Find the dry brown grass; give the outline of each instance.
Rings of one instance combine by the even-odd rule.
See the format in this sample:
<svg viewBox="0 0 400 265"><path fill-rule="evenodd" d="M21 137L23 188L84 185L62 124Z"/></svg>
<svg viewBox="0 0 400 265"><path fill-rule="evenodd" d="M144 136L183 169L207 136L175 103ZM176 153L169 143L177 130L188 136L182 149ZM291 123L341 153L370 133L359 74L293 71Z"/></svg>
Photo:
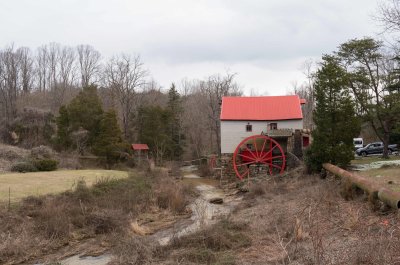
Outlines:
<svg viewBox="0 0 400 265"><path fill-rule="evenodd" d="M248 194L241 205L232 215L228 221L224 221L213 227L174 241L170 247L159 248L149 245L141 245L139 249L152 249L148 254L151 258L140 261L146 264L285 264L395 264L400 261L400 217L398 213L373 209L369 203L367 196L359 193L350 186L329 177L323 180L316 176L303 175L301 169L288 174L283 178L269 178L251 185Z"/></svg>
<svg viewBox="0 0 400 265"><path fill-rule="evenodd" d="M191 193L191 188L189 185L185 185L181 183L177 183L177 182L170 178L164 178L158 182L154 191L155 196L158 207L172 211L173 213L180 214L184 213L186 209L186 205L188 204L189 200L189 196L192 192Z"/></svg>
<svg viewBox="0 0 400 265"><path fill-rule="evenodd" d="M246 248L251 245L251 239L246 235L243 232L246 227L246 223L236 223L228 219L221 221L212 227L207 228L193 234L174 240L171 245L163 247L155 247L149 243L139 242L134 240L133 247L129 244L130 248L134 254L137 250L152 250L145 255L152 258L145 260L141 260L142 263L135 263L137 259L134 258L135 262L128 263L126 258L121 257L124 253L118 252L119 256L117 264L203 264L220 264L231 265L238 264L235 260L235 251ZM133 254L134 257L138 255Z"/></svg>
<svg viewBox="0 0 400 265"><path fill-rule="evenodd" d="M8 263L12 264L22 262L54 252L72 242L80 242L88 239L106 235L106 241L113 242L112 238L117 237L124 239L126 235L133 236L130 232L130 223L140 215L149 211L154 211L158 204L155 199L161 194L175 195L168 200L168 209L176 213L183 212L188 201L186 191L159 171L149 174L136 174L124 179L106 178L99 179L89 188L84 181L79 181L73 191L68 191L58 195L50 195L38 197L28 197L9 211L5 210L0 210L0 264Z"/></svg>
<svg viewBox="0 0 400 265"><path fill-rule="evenodd" d="M395 191L399 191L400 193L400 165L384 165L377 169L372 169L365 171L358 172L360 175L368 177L368 178L377 183Z"/></svg>
<svg viewBox="0 0 400 265"><path fill-rule="evenodd" d="M252 245L244 251L236 254L237 264L394 264L400 260L400 228L399 224L400 216L395 212L383 212L374 210L368 202L368 197L353 191L352 187L348 187L347 200L342 197L342 184L335 179L320 180L318 176L304 176L300 174L294 174L280 180L265 180L263 187L265 193L260 195L250 204L246 204L232 216L234 221L249 220L249 226L244 233L253 240Z"/></svg>

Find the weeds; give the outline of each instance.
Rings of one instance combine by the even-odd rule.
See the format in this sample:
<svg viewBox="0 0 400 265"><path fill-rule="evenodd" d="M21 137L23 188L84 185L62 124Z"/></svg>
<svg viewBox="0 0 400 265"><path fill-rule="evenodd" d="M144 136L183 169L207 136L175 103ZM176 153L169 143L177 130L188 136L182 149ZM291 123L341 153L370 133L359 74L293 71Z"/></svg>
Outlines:
<svg viewBox="0 0 400 265"><path fill-rule="evenodd" d="M181 214L185 212L188 201L188 196L192 193L189 188L189 186L177 184L176 182L168 178L164 178L159 182L157 183L155 193L156 200L158 207L164 209L168 209L173 212L177 214Z"/></svg>
<svg viewBox="0 0 400 265"><path fill-rule="evenodd" d="M236 250L243 249L251 245L251 239L245 234L246 224L242 223L237 223L227 219L221 221L212 227L200 231L191 235L175 239L170 246L165 247L159 252L158 257L165 260L168 256L176 262L181 264L185 264L189 262L197 264L236 264L233 252Z"/></svg>
<svg viewBox="0 0 400 265"><path fill-rule="evenodd" d="M22 201L18 207L8 212L0 211L0 224L0 264L19 258L40 255L61 247L77 238L93 238L99 235L125 235L131 220L135 219L139 214L151 211L158 207L180 214L185 211L190 191L187 187L183 187L167 177L162 171L156 171L148 175L139 174L123 179L100 178L91 188L82 180L78 181L74 186L73 190L57 195L51 195L39 197L29 197ZM128 264L141 264L142 258L138 258L138 263L125 263Z"/></svg>

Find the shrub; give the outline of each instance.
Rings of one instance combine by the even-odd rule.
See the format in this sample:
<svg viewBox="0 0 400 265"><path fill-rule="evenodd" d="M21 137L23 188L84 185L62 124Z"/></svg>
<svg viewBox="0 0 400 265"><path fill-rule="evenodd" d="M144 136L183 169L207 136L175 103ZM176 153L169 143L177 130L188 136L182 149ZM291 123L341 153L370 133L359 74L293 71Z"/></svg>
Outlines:
<svg viewBox="0 0 400 265"><path fill-rule="evenodd" d="M34 166L38 169L36 170L43 171L52 171L56 170L58 165L58 161L50 159L41 159L43 160L38 160L34 161Z"/></svg>
<svg viewBox="0 0 400 265"><path fill-rule="evenodd" d="M42 146L35 147L31 149L31 153L30 155L32 159L51 159L53 158L55 154L53 150L49 147L41 145Z"/></svg>
<svg viewBox="0 0 400 265"><path fill-rule="evenodd" d="M188 201L187 197L190 193L189 187L182 187L178 185L170 179L163 179L158 182L158 186L156 189L155 193L157 206L162 209L169 209L176 214L180 214L185 212Z"/></svg>
<svg viewBox="0 0 400 265"><path fill-rule="evenodd" d="M11 171L14 172L34 172L38 171L38 168L36 166L29 162L19 162L13 165L12 164Z"/></svg>
<svg viewBox="0 0 400 265"><path fill-rule="evenodd" d="M213 226L190 235L181 237L174 240L171 245L166 248L176 250L180 249L181 251L174 254L176 259L185 260L198 264L234 264L235 257L227 253L227 251L233 251L251 246L251 238L244 233L247 227L246 223L236 223L229 220L223 220Z"/></svg>

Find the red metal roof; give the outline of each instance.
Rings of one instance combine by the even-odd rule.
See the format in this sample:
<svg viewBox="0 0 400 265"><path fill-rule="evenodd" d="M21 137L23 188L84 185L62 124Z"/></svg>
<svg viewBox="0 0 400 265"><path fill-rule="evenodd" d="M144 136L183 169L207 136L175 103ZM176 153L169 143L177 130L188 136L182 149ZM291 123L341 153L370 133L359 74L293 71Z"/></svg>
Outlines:
<svg viewBox="0 0 400 265"><path fill-rule="evenodd" d="M149 150L149 148L147 144L132 144L131 146L133 150Z"/></svg>
<svg viewBox="0 0 400 265"><path fill-rule="evenodd" d="M222 102L220 120L262 120L264 121L302 119L303 117L301 107L301 101L298 95L290 95L288 96L273 96L251 97L223 97Z"/></svg>

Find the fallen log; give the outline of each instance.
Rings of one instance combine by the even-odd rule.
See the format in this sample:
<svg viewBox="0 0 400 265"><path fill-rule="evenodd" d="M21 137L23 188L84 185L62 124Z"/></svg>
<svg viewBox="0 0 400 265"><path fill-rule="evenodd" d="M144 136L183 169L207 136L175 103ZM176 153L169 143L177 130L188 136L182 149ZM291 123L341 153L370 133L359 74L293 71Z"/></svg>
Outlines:
<svg viewBox="0 0 400 265"><path fill-rule="evenodd" d="M400 193L386 188L381 188L378 193L378 197L380 200L393 208L398 209L400 209Z"/></svg>
<svg viewBox="0 0 400 265"><path fill-rule="evenodd" d="M347 171L331 164L330 163L326 163L322 165L326 170L330 172L339 177L346 179L358 188L368 193L371 197L371 198L375 200L378 199L378 193L380 188L377 184L370 181L364 177L361 176Z"/></svg>
<svg viewBox="0 0 400 265"><path fill-rule="evenodd" d="M366 192L370 195L373 200L379 199L380 200L391 207L396 209L400 209L400 193L391 190L381 186L371 181L366 178L361 176L354 173L351 173L345 170L333 165L329 163L324 163L323 168L337 176L347 180L358 188Z"/></svg>

